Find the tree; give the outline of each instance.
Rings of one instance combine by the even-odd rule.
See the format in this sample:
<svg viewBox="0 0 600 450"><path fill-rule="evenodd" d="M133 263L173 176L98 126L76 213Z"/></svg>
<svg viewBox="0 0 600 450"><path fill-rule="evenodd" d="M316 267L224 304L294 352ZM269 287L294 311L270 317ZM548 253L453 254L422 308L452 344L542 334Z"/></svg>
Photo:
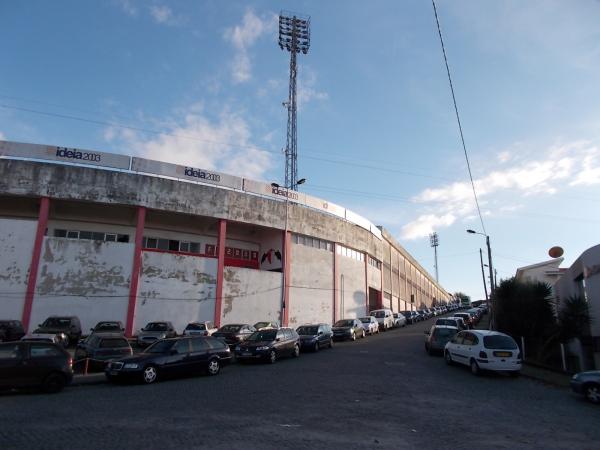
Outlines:
<svg viewBox="0 0 600 450"><path fill-rule="evenodd" d="M522 336L526 337L547 338L556 332L556 322L551 302L552 287L543 282L520 282L513 277L502 281L495 291L492 299L495 324L497 330L510 335L517 339Z"/></svg>
<svg viewBox="0 0 600 450"><path fill-rule="evenodd" d="M466 294L462 292L458 291L453 294L453 297L459 301L459 303L464 304L470 304L471 302L471 297Z"/></svg>
<svg viewBox="0 0 600 450"><path fill-rule="evenodd" d="M558 327L558 338L562 343L567 342L572 339L580 337L590 333L589 328L591 324L592 320L589 313L588 304L586 300L580 296L571 296L565 300L564 304L560 308L557 315Z"/></svg>

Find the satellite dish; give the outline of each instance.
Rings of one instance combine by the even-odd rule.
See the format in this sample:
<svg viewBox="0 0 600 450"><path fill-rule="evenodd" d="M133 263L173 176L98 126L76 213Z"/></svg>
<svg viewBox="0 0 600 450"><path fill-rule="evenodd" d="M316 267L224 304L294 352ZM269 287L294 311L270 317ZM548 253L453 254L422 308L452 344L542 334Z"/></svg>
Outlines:
<svg viewBox="0 0 600 450"><path fill-rule="evenodd" d="M564 250L559 246L555 246L551 248L550 248L548 252L549 256L553 258L558 258L562 256L564 252Z"/></svg>

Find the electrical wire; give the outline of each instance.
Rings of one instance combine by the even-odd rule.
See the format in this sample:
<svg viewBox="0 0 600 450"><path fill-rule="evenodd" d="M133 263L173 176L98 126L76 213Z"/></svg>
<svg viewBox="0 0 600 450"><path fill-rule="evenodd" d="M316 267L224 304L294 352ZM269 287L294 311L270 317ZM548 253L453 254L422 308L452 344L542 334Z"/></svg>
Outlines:
<svg viewBox="0 0 600 450"><path fill-rule="evenodd" d="M484 234L487 235L479 203L473 178L463 132L459 114L454 90L450 72L446 53L441 31L436 5L435 0L432 0L433 7L439 36L444 60L451 92L460 135L465 158L471 184L476 205L482 228Z"/></svg>

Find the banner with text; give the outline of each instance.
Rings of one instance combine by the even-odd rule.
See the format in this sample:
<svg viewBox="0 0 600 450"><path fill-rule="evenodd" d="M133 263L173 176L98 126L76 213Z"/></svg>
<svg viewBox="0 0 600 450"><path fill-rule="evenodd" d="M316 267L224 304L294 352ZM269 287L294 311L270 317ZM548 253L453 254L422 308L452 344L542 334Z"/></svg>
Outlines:
<svg viewBox="0 0 600 450"><path fill-rule="evenodd" d="M306 194L295 191L286 189L283 187L274 187L269 184L251 180L244 179L244 191L263 195L284 200L286 199L286 195L290 202L305 204Z"/></svg>
<svg viewBox="0 0 600 450"><path fill-rule="evenodd" d="M176 178L228 187L241 190L243 185L243 180L242 178L213 171L163 162L134 157L133 156L131 170L134 171L167 176Z"/></svg>
<svg viewBox="0 0 600 450"><path fill-rule="evenodd" d="M8 156L46 160L58 161L76 164L82 164L107 167L121 169L129 169L130 160L129 156L89 150L45 145L0 141L0 156Z"/></svg>

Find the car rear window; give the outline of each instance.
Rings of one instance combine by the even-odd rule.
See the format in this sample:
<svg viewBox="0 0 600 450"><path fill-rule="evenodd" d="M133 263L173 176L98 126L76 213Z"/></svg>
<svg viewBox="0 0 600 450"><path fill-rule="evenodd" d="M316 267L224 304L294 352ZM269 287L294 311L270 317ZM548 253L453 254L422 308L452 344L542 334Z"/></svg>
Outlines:
<svg viewBox="0 0 600 450"><path fill-rule="evenodd" d="M41 325L44 327L67 328L70 326L71 322L71 318L49 318Z"/></svg>
<svg viewBox="0 0 600 450"><path fill-rule="evenodd" d="M517 344L512 338L508 336L498 335L494 335L490 336L485 336L483 339L485 347L489 349L509 349L513 350L518 348Z"/></svg>
<svg viewBox="0 0 600 450"><path fill-rule="evenodd" d="M100 345L100 348L124 348L129 347L129 342L125 339L116 338L112 338L110 339L103 339Z"/></svg>
<svg viewBox="0 0 600 450"><path fill-rule="evenodd" d="M53 345L35 344L31 344L30 350L30 354L31 358L43 357L56 356L61 356L61 351Z"/></svg>
<svg viewBox="0 0 600 450"><path fill-rule="evenodd" d="M160 323L149 323L146 327L146 331L167 331L167 327L168 328L166 323L162 323L158 322Z"/></svg>
<svg viewBox="0 0 600 450"><path fill-rule="evenodd" d="M371 315L377 318L384 318L385 316L385 311L375 311L371 313Z"/></svg>
<svg viewBox="0 0 600 450"><path fill-rule="evenodd" d="M20 352L19 345L17 344L11 343L13 344L4 344L0 345L0 359L15 359L19 357L20 356Z"/></svg>
<svg viewBox="0 0 600 450"><path fill-rule="evenodd" d="M219 331L224 332L238 332L242 327L242 325L225 325L219 329Z"/></svg>
<svg viewBox="0 0 600 450"><path fill-rule="evenodd" d="M298 334L303 335L314 335L318 334L318 326L302 326L297 329Z"/></svg>
<svg viewBox="0 0 600 450"><path fill-rule="evenodd" d="M450 338L456 334L456 330L449 329L445 328L435 328L433 334L435 337L439 337Z"/></svg>
<svg viewBox="0 0 600 450"><path fill-rule="evenodd" d="M206 330L206 328L205 324L199 324L191 323L186 326L186 330L198 330L202 331Z"/></svg>

